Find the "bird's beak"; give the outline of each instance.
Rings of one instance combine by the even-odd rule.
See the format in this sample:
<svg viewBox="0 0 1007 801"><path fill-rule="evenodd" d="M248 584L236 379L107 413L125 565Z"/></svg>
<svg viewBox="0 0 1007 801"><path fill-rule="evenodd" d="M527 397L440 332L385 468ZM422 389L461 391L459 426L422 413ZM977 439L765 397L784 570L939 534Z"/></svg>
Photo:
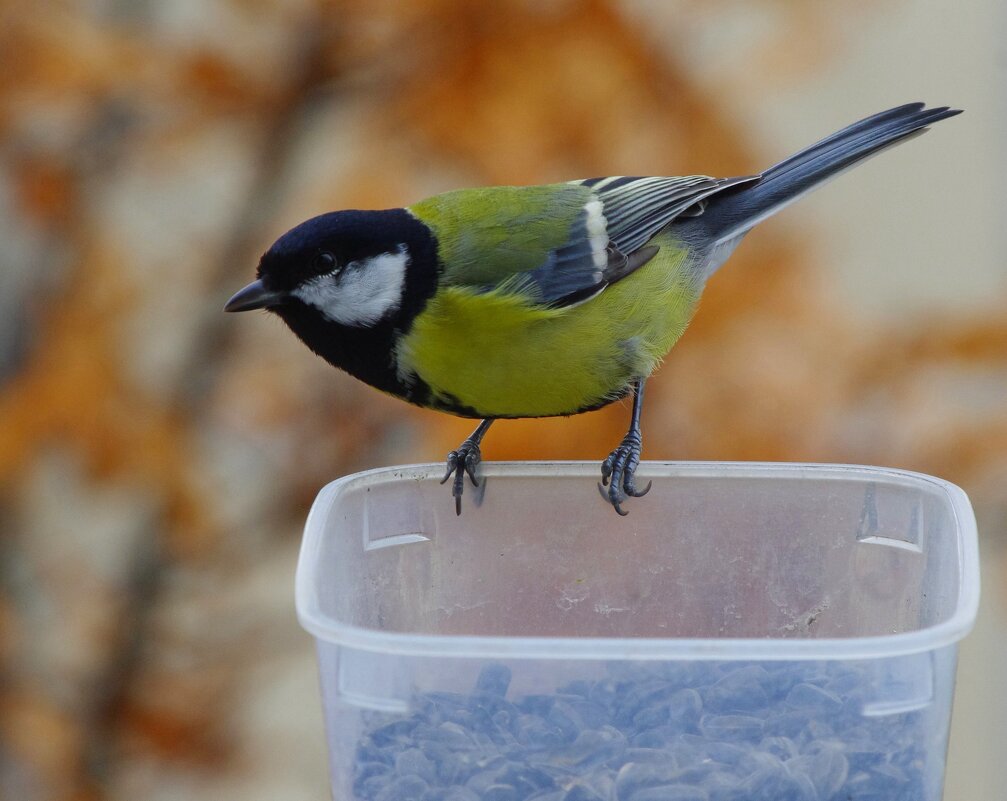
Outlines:
<svg viewBox="0 0 1007 801"><path fill-rule="evenodd" d="M277 305L283 302L286 297L285 293L267 289L260 280L256 280L243 288L231 297L224 306L224 312L239 312L264 308Z"/></svg>

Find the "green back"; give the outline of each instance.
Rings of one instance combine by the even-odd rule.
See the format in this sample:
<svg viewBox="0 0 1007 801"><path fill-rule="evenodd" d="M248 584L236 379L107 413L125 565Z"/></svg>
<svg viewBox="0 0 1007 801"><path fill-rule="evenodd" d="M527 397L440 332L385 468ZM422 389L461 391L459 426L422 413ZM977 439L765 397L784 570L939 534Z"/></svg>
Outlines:
<svg viewBox="0 0 1007 801"><path fill-rule="evenodd" d="M542 265L551 250L561 247L568 241L572 225L591 196L591 189L570 183L525 187L492 187L452 191L426 199L410 207L409 211L430 227L439 242L439 253L444 266L442 285L479 286L498 284L517 273L532 270Z"/></svg>

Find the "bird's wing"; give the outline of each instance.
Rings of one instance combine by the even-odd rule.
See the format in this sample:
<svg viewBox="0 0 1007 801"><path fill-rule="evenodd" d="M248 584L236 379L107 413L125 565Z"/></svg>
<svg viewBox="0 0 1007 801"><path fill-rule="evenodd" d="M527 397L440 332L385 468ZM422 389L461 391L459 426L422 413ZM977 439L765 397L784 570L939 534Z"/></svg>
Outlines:
<svg viewBox="0 0 1007 801"><path fill-rule="evenodd" d="M442 285L465 287L480 293L498 291L521 293L537 305L555 308L581 303L648 262L658 251L645 243L677 217L701 214L706 198L726 188L758 178L717 179L704 176L666 177L616 177L572 181L564 184L523 187L494 187L446 192L411 206L408 210L429 226L437 239Z"/></svg>
<svg viewBox="0 0 1007 801"><path fill-rule="evenodd" d="M656 234L678 217L701 214L707 197L731 186L759 179L755 177L720 179L695 175L679 177L621 177L596 178L570 182L576 186L589 190L582 208L572 224L567 242L549 252L545 262L527 273L526 280L537 289L544 303L554 307L583 302L646 263L657 253L657 247L645 245Z"/></svg>
<svg viewBox="0 0 1007 801"><path fill-rule="evenodd" d="M758 180L758 176L719 179L701 175L674 177L621 177L593 178L575 182L591 189L603 204L603 212L610 241L622 253L631 254L678 216L694 216L702 213L706 198L730 186Z"/></svg>

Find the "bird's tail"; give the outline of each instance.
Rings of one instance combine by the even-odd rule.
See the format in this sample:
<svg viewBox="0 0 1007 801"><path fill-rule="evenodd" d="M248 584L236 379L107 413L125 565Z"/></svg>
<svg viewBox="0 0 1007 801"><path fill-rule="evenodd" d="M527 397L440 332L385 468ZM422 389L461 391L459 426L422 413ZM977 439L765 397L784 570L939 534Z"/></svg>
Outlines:
<svg viewBox="0 0 1007 801"><path fill-rule="evenodd" d="M959 114L960 110L945 107L926 109L923 103L912 103L882 112L850 125L763 172L758 180L728 188L710 198L705 212L696 219L714 246L736 241L758 223L831 178L887 148L921 133L932 123Z"/></svg>

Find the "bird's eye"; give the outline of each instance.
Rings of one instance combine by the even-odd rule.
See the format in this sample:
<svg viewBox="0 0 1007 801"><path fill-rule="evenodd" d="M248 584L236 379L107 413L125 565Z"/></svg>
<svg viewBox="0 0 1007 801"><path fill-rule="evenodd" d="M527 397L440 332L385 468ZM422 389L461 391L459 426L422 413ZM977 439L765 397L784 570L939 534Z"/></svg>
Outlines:
<svg viewBox="0 0 1007 801"><path fill-rule="evenodd" d="M312 262L313 268L320 274L331 272L337 266L337 262L335 256L331 252L323 251L315 255Z"/></svg>

